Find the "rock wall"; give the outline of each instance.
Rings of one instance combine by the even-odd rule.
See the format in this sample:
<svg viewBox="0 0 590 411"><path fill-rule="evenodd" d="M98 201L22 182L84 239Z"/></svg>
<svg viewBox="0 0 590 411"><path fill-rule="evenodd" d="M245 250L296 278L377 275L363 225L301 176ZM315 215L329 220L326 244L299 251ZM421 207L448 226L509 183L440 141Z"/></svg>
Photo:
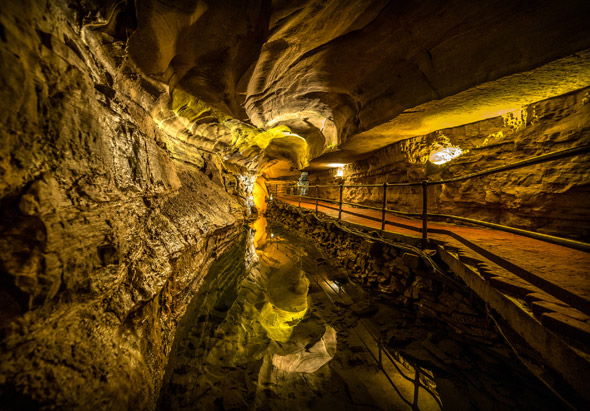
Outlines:
<svg viewBox="0 0 590 411"><path fill-rule="evenodd" d="M84 3L3 1L0 19L0 282L0 402L3 408L96 409L148 409L154 407L178 323L212 262L240 237L251 190L251 172L245 162L226 163L212 152L198 152L190 141L174 139L159 127L150 113L166 96L166 90L140 76L125 56L124 34L105 24L82 25L88 13Z"/></svg>
<svg viewBox="0 0 590 411"><path fill-rule="evenodd" d="M310 184L374 184L444 179L465 175L550 152L588 144L590 140L590 89L586 88L566 95L542 101L490 119L401 141L376 152L369 158L346 166L343 179L336 178L333 170L310 174ZM586 205L590 202L590 174L587 167L590 156L586 154L456 183L429 187L429 212L464 216L556 235L590 241L590 211ZM388 208L409 212L422 212L421 187L388 188ZM347 188L344 196L350 201L382 206L382 188ZM433 165L428 159L435 145L447 143L460 147L465 153L443 165ZM320 195L337 199L337 189L320 189ZM316 195L313 186L309 194Z"/></svg>

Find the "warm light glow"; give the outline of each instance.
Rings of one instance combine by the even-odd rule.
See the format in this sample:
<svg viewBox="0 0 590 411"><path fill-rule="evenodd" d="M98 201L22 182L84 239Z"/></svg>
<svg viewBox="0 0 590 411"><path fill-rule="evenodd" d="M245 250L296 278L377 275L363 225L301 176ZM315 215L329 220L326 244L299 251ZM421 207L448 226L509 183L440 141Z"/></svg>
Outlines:
<svg viewBox="0 0 590 411"><path fill-rule="evenodd" d="M345 166L347 164L339 163L331 163L327 164L327 167L334 168L341 168Z"/></svg>
<svg viewBox="0 0 590 411"><path fill-rule="evenodd" d="M279 342L287 342L291 336L296 325L304 318L307 311L307 307L303 307L303 309L299 311L290 311L284 310L267 301L261 310L259 322L266 332L268 337L273 340Z"/></svg>
<svg viewBox="0 0 590 411"><path fill-rule="evenodd" d="M429 161L436 165L440 165L445 163L459 156L463 153L462 149L459 147L450 145L445 147L441 145L438 150L432 153L429 158Z"/></svg>
<svg viewBox="0 0 590 411"><path fill-rule="evenodd" d="M336 176L339 177L343 177L344 175L344 169L341 167L337 169Z"/></svg>

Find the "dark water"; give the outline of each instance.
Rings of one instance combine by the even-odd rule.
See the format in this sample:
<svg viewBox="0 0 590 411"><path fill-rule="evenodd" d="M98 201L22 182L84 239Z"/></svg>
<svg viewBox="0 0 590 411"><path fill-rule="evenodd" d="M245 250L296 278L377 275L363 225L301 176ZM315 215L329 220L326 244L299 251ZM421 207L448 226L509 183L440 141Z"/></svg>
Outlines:
<svg viewBox="0 0 590 411"><path fill-rule="evenodd" d="M177 336L160 396L159 409L239 409L288 410L317 409L325 410L414 409L429 410L562 409L562 405L516 361L505 343L475 344L451 333L444 324L422 322L411 310L397 308L385 299L345 280L347 276L309 240L277 224L267 225L266 219L259 219L246 234L244 240L225 255L213 266L202 287L189 309Z"/></svg>

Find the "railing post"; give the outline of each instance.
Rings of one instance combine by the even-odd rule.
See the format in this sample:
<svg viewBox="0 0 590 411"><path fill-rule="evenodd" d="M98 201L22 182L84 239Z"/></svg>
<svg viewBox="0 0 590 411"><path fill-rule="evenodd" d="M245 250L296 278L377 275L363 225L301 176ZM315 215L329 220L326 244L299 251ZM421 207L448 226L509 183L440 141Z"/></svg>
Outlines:
<svg viewBox="0 0 590 411"><path fill-rule="evenodd" d="M420 370L419 366L416 365L415 370L415 374L414 387L415 387L413 403L412 408L414 410L419 410L418 403L418 396L420 385L420 379L419 381L420 375Z"/></svg>
<svg viewBox="0 0 590 411"><path fill-rule="evenodd" d="M318 189L318 185L316 185L315 195L316 199L315 206L315 211L317 214L318 210L318 200L319 194Z"/></svg>
<svg viewBox="0 0 590 411"><path fill-rule="evenodd" d="M385 230L386 213L387 203L387 182L383 183L383 192L382 211L382 220L381 231Z"/></svg>
<svg viewBox="0 0 590 411"><path fill-rule="evenodd" d="M422 247L424 250L427 246L427 221L428 217L427 202L427 193L428 181L424 180L421 184L422 184L422 201L423 199L422 206Z"/></svg>
<svg viewBox="0 0 590 411"><path fill-rule="evenodd" d="M382 359L382 337L380 334L378 344L378 366L380 370L383 370Z"/></svg>
<svg viewBox="0 0 590 411"><path fill-rule="evenodd" d="M340 183L339 200L339 207L338 220L342 219L341 218L342 210L343 192L343 183Z"/></svg>

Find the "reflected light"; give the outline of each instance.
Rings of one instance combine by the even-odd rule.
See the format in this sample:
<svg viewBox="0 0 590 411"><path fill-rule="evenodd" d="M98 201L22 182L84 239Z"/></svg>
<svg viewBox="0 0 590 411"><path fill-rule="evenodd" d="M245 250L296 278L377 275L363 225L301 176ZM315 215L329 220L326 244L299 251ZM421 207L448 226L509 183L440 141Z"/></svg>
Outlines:
<svg viewBox="0 0 590 411"><path fill-rule="evenodd" d="M347 164L341 163L330 163L326 165L328 166L326 167L335 168L342 168Z"/></svg>
<svg viewBox="0 0 590 411"><path fill-rule="evenodd" d="M439 165L443 164L461 155L463 152L461 148L457 146L453 146L449 145L450 146L442 147L442 146L436 151L431 154L429 158L429 161L434 164Z"/></svg>

